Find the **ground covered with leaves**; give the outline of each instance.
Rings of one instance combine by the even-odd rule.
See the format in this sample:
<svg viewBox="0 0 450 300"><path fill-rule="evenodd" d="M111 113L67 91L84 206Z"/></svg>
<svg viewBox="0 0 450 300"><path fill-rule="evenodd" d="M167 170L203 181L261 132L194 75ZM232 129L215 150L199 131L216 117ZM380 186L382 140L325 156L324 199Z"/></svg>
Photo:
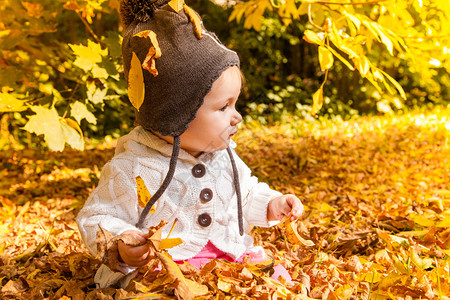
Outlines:
<svg viewBox="0 0 450 300"><path fill-rule="evenodd" d="M435 109L425 113L412 113L399 116L367 117L345 122L338 121L310 124L298 122L268 127L248 123L236 138L239 153L259 178L284 193L294 193L302 199L306 208L304 216L297 222L298 234L315 245L292 244L287 238L286 230L279 226L270 229L254 228L253 233L255 239L277 263L284 265L294 279L290 282L270 280L270 264L233 264L221 261L213 261L200 271L183 264L179 273L169 270L154 271L166 258L157 259L141 271L139 279L131 283L127 289L94 289L93 276L100 263L98 259L89 255L81 242L74 218L98 180L99 170L113 155L112 142L81 152L68 150L61 153L25 150L0 153L0 278L1 282L0 299L122 299L143 298L148 299L173 298L180 294L180 281L196 282L191 295L200 299L238 297L260 299L446 299L450 292L450 109Z"/></svg>

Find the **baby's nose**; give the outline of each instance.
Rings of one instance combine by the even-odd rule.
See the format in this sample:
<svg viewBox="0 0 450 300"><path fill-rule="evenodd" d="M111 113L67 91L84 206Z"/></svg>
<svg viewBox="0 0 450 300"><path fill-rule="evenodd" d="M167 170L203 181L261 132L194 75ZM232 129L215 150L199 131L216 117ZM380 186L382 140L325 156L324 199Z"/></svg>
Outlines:
<svg viewBox="0 0 450 300"><path fill-rule="evenodd" d="M242 117L240 113L236 111L236 112L232 119L232 124L233 126L236 125L242 121Z"/></svg>

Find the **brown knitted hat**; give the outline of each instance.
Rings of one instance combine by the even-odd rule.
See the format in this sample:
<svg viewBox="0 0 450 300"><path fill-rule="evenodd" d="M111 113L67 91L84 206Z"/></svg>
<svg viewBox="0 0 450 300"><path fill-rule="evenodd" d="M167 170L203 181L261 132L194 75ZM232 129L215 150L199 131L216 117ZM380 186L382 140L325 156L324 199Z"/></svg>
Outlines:
<svg viewBox="0 0 450 300"><path fill-rule="evenodd" d="M141 63L145 65L145 61L151 47L160 52L153 60L148 62L154 66L143 70L145 94L143 103L136 112L136 122L146 129L150 129L166 136L178 136L184 132L195 117L198 110L203 103L203 99L210 90L214 81L230 66L239 66L239 59L236 53L226 48L213 33L207 31L202 25L199 16L191 9L185 5L177 12L167 0L123 0L121 6L121 14L122 20L127 27L124 36L122 48L125 76L128 80L133 51ZM149 30L155 34L153 40L142 36L141 32L148 35Z"/></svg>
<svg viewBox="0 0 450 300"><path fill-rule="evenodd" d="M215 81L219 78L223 71L232 66L239 66L239 59L236 53L225 47L212 32L208 32L203 26L199 15L180 0L122 0L120 10L122 21L126 27L122 47L125 76L128 83L129 97L135 109L136 122L144 128L157 132L164 136L174 136L173 151L168 172L162 184L149 201L140 216L137 227L141 227L150 209L167 188L174 174L180 147L180 135L185 132L194 118ZM227 148L233 170L234 177L233 181L238 203L238 212L239 232L243 236L243 223L241 199L238 174L232 152Z"/></svg>

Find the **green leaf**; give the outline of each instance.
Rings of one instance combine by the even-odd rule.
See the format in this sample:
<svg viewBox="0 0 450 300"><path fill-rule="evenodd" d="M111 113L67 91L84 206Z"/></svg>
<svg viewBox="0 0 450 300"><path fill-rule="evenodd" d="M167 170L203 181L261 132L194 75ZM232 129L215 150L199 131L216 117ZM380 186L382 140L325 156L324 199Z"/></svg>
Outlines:
<svg viewBox="0 0 450 300"><path fill-rule="evenodd" d="M118 32L112 31L108 31L104 37L102 37L102 41L106 44L107 44L109 51L109 55L113 57L120 57L122 53L121 52L122 37L120 36Z"/></svg>
<svg viewBox="0 0 450 300"><path fill-rule="evenodd" d="M37 114L30 118L24 129L31 133L34 133L38 135L44 135L44 139L47 143L49 148L54 151L63 151L66 142L74 148L82 150L84 147L83 139L77 131L67 124L65 120L60 118L55 108L53 107L49 109L39 106L34 106L30 108Z"/></svg>
<svg viewBox="0 0 450 300"><path fill-rule="evenodd" d="M22 101L16 98L12 95L8 93L0 93L0 112L5 112L22 111L26 109L24 105L24 101Z"/></svg>
<svg viewBox="0 0 450 300"><path fill-rule="evenodd" d="M82 119L87 119L85 120L92 124L96 124L98 122L97 121L94 115L89 111L87 109L86 105L80 102L76 102L71 105L71 114L79 124Z"/></svg>

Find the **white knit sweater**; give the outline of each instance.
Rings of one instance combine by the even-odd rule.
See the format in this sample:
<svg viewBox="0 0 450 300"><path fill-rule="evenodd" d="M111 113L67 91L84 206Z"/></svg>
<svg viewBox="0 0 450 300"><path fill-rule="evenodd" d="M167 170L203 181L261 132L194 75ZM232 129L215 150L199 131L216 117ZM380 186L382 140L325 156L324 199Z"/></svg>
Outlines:
<svg viewBox="0 0 450 300"><path fill-rule="evenodd" d="M77 221L83 240L92 254L97 255L96 234L98 225L116 235L128 230L140 230L147 233L148 227L158 225L162 219L170 222L163 228L162 237L166 237L176 218L177 222L171 236L181 238L184 243L169 250L174 260L182 260L192 258L210 241L219 249L236 259L253 247L253 238L247 234L253 225L267 227L276 223L267 221L267 209L269 201L282 193L271 190L267 184L258 182L244 162L233 152L239 174L242 197L245 235L240 236L237 219L237 202L233 182L232 166L226 150L203 154L196 158L181 149L174 176L169 186L155 205L157 211L148 215L144 223L144 227L139 229L135 226L143 209L139 205L137 199L137 188L135 178L140 175L152 196L159 188L167 172L172 151L172 145L140 127L137 127L127 135L119 139L113 159L104 166L98 186L91 194L78 216ZM206 171L201 178L193 177L192 168L201 163ZM200 200L200 194L206 187L212 191L212 199L207 202ZM198 216L205 213L212 218L209 226L200 226Z"/></svg>

